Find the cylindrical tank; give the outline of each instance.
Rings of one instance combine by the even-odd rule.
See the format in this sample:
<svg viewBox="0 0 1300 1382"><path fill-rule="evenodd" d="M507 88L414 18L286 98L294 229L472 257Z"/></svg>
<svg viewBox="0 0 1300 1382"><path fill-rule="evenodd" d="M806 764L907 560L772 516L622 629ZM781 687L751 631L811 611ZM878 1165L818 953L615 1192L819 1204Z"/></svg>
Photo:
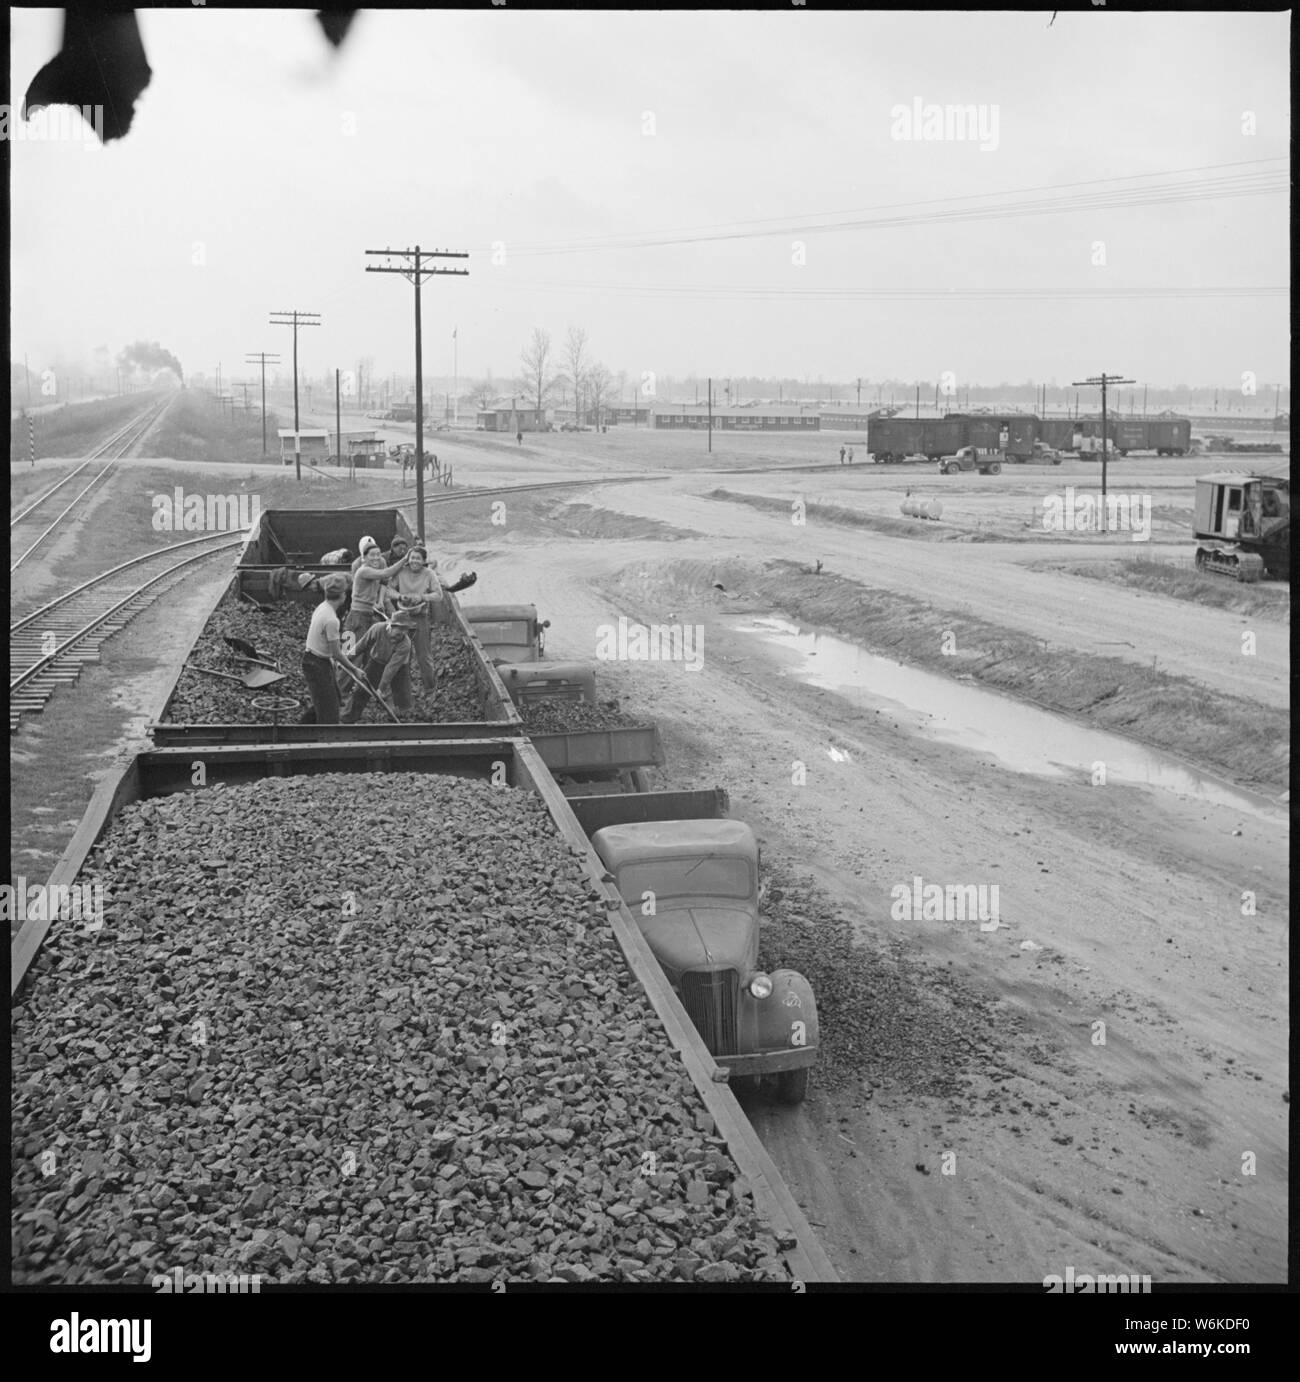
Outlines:
<svg viewBox="0 0 1300 1382"><path fill-rule="evenodd" d="M941 500L909 497L904 500L901 506L901 512L906 516L937 520L941 518L943 507Z"/></svg>

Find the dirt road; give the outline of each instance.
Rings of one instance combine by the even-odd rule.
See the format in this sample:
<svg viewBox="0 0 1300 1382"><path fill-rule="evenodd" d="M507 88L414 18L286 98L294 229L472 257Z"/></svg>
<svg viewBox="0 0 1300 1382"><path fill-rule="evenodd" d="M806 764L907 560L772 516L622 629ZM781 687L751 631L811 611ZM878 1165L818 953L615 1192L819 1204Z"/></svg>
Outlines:
<svg viewBox="0 0 1300 1382"><path fill-rule="evenodd" d="M1289 628L1188 603L1182 604L1027 567L1028 563L1063 557L1061 544L924 543L824 524L795 527L788 519L743 505L698 497L699 480L675 479L650 485L621 485L595 491L595 502L623 514L673 523L710 534L710 550L717 556L777 555L808 563L820 558L830 570L872 586L912 595L953 610L998 618L1009 615L1015 626L1052 644L1149 665L1154 657L1161 668L1235 695L1282 707L1289 703ZM1242 631L1255 632L1254 653L1243 655Z"/></svg>
<svg viewBox="0 0 1300 1382"><path fill-rule="evenodd" d="M610 509L599 541L552 541L486 529L474 557L480 601L534 600L551 620L550 655L591 659L590 631L617 618L699 622L707 651L699 672L678 663L601 663L600 685L661 723L669 756L659 786L728 786L735 814L759 829L767 858L800 899L788 933L808 932L801 950L816 990L839 997L820 1011L828 1072L801 1110L751 1103L751 1117L846 1280L1040 1282L1050 1272L1143 1272L1157 1281L1279 1281L1286 1270L1287 828L1282 814L1253 818L1143 788L1094 789L1009 772L988 757L931 741L875 712L786 675L775 656L734 627L745 606L710 587L707 557L783 555L781 523L741 507L621 485L598 493ZM1213 649L1234 634L1233 622L1196 607L1145 613L1145 601L1107 587L1082 602L1063 578L1025 595L1026 573L966 546L919 565L914 544L819 532L816 552L862 580L960 602L1087 649L1118 628L1136 630L1161 658L1244 695L1252 690ZM999 886L1000 926L987 932L974 921L893 920L890 890L913 881ZM651 518L712 535L668 543L639 536ZM861 943L850 953L831 939L847 925ZM1271 678L1284 678L1284 652L1264 662ZM884 1040L900 1023L913 1033L909 1044ZM1266 700L1285 682L1267 679L1253 691ZM1256 893L1255 915L1243 915L1243 893Z"/></svg>

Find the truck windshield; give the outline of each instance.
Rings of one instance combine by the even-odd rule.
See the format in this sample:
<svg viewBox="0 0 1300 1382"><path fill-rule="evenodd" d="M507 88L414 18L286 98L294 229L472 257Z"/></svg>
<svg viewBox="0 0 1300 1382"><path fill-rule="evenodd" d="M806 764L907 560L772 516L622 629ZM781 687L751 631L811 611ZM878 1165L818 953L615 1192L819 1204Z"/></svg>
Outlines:
<svg viewBox="0 0 1300 1382"><path fill-rule="evenodd" d="M528 646L531 641L527 625L523 623L503 622L475 622L472 629L483 644Z"/></svg>
<svg viewBox="0 0 1300 1382"><path fill-rule="evenodd" d="M626 865L618 873L619 890L631 907L638 903L646 891L652 891L657 898L700 896L745 900L752 898L755 890L748 861L741 858L716 856L660 860Z"/></svg>

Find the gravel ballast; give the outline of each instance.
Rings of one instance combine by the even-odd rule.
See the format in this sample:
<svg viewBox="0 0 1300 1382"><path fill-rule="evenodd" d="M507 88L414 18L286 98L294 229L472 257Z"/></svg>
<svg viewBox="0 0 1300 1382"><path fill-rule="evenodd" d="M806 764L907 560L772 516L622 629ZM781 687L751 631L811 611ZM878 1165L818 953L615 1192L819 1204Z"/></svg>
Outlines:
<svg viewBox="0 0 1300 1382"><path fill-rule="evenodd" d="M257 697L277 695L297 698L302 710L311 706L310 694L301 672L301 659L313 607L293 600L260 611L228 591L205 625L187 661L199 667L234 675L251 669L235 661L223 635L242 638L270 656L287 679L259 691L190 670L183 671L164 717L167 724L272 724L275 712L258 709L253 702ZM404 722L437 723L477 722L483 717L470 648L457 628L435 625L431 630L431 652L438 680L432 694L424 687L415 657L411 661L413 709L400 715ZM362 718L362 723L388 719L372 699ZM302 711L279 713L282 721L296 720Z"/></svg>
<svg viewBox="0 0 1300 1382"><path fill-rule="evenodd" d="M110 825L79 877L104 886L103 928L56 922L13 1007L13 1280L25 1283L144 1282L172 1271L255 1274L265 1283L788 1280L775 1231L757 1215L750 1192L612 934L599 898L539 799L526 791L425 774L325 774L204 790L129 804Z"/></svg>

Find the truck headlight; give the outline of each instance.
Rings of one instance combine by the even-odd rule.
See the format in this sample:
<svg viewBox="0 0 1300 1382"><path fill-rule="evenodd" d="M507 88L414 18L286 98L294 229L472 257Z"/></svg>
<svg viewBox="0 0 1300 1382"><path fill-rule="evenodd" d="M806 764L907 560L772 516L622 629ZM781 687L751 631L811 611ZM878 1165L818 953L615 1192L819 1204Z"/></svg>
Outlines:
<svg viewBox="0 0 1300 1382"><path fill-rule="evenodd" d="M770 996L773 990L773 983L771 978L768 974L760 972L755 974L749 982L748 988L753 997L760 999Z"/></svg>

